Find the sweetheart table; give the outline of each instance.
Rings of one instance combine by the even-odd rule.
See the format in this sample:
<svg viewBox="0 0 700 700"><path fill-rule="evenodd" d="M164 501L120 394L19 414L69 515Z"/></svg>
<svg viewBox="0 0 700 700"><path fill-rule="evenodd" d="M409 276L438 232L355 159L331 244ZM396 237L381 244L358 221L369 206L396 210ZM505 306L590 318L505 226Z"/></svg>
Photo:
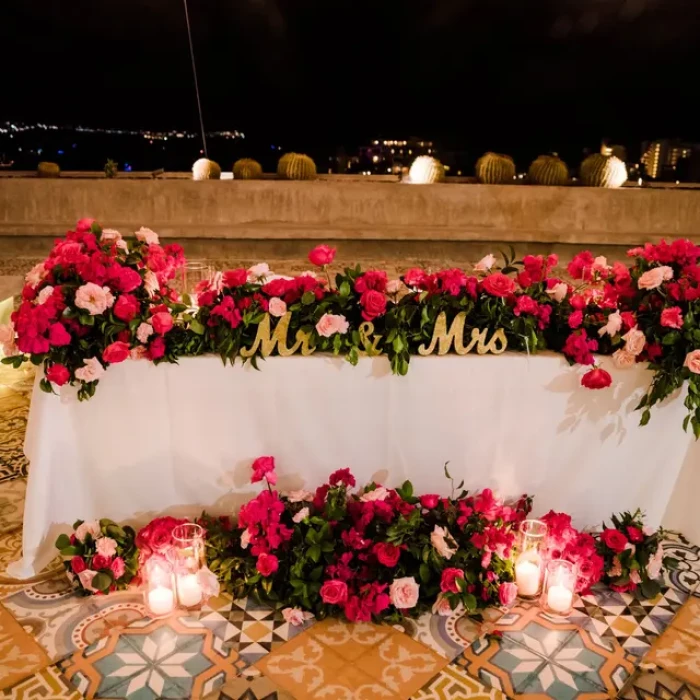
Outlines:
<svg viewBox="0 0 700 700"><path fill-rule="evenodd" d="M215 514L230 512L260 489L249 483L251 461L264 454L276 457L280 489L315 488L335 469L349 466L361 484L372 479L394 486L409 478L418 492L448 494L451 487L442 470L446 461L454 479L471 489L490 487L505 496L535 493L535 514L554 509L569 512L578 527L598 525L613 512L643 507L650 525L659 526L672 498L681 504L684 495L672 494L680 473L686 486L697 481L699 447L680 428L685 413L680 396L655 409L649 426L638 427L640 413L633 410L652 375L640 367L624 370L611 369L613 388L596 392L580 387L581 368L570 368L560 355L506 353L499 356L456 355L412 357L407 377L391 376L387 359L362 357L357 367L329 356L268 358L257 372L251 365L223 366L218 357L181 358L179 365L126 362L109 368L91 401L77 402L74 389L63 387L61 397L44 394L35 384L25 445L30 467L24 519L23 558L7 571L18 579L35 575L53 558L55 538L76 520L106 517L139 525L160 514L197 516L204 508Z"/></svg>

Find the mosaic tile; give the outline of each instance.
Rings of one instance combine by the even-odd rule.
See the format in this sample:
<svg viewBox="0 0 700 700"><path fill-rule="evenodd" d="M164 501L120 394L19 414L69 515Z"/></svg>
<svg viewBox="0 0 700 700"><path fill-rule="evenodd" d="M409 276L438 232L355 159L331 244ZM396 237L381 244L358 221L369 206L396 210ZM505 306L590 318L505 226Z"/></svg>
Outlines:
<svg viewBox="0 0 700 700"><path fill-rule="evenodd" d="M246 665L234 650L228 647L194 619L178 612L167 618L156 620L142 619L121 630L111 629L109 634L63 662L61 666L68 680L89 699L96 697L119 698L125 700L155 700L159 698L200 698L212 694L228 680L237 677Z"/></svg>
<svg viewBox="0 0 700 700"><path fill-rule="evenodd" d="M439 674L432 679L420 690L412 696L412 700L506 700L506 696L500 691L492 687L487 687L467 674L460 666L449 664Z"/></svg>
<svg viewBox="0 0 700 700"><path fill-rule="evenodd" d="M217 691L211 695L205 700L296 700L290 694L267 678L259 674L254 676L246 672L237 678L228 681Z"/></svg>
<svg viewBox="0 0 700 700"><path fill-rule="evenodd" d="M29 409L31 390L34 374L33 370L16 370L6 365L0 365L0 483L27 475L28 461L24 454L24 439Z"/></svg>
<svg viewBox="0 0 700 700"><path fill-rule="evenodd" d="M34 636L53 661L59 660L78 650L86 647L109 632L110 628L127 625L146 614L140 594L128 592L116 592L105 596L81 597L76 595L65 577L60 577L34 584L5 599L4 604L23 627Z"/></svg>
<svg viewBox="0 0 700 700"><path fill-rule="evenodd" d="M687 598L687 594L674 588L668 588L652 599L642 599L630 594L620 594L610 591L612 596L605 593L578 598L574 605L575 612L579 615L576 621L584 627L603 637L615 638L626 651L640 657L646 653L655 639L664 631Z"/></svg>
<svg viewBox="0 0 700 700"><path fill-rule="evenodd" d="M0 533L10 532L16 529L21 528L23 519L26 488L26 480L24 477L0 482Z"/></svg>
<svg viewBox="0 0 700 700"><path fill-rule="evenodd" d="M672 623L673 627L679 629L700 639L700 599L694 597L689 599L687 603L681 608L678 614Z"/></svg>
<svg viewBox="0 0 700 700"><path fill-rule="evenodd" d="M75 689L65 678L59 669L55 666L49 666L0 693L0 697L9 700L82 700L84 696Z"/></svg>
<svg viewBox="0 0 700 700"><path fill-rule="evenodd" d="M416 618L405 618L395 624L394 628L405 632L412 638L424 644L450 661L463 652L468 645L480 636L491 630L495 622L502 616L503 612L496 608L489 608L482 613L482 620L476 620L462 613L454 613L449 616L432 615L429 611Z"/></svg>
<svg viewBox="0 0 700 700"><path fill-rule="evenodd" d="M671 626L665 632L662 636L657 639L644 661L648 663L654 663L665 670L692 685L700 686L700 639Z"/></svg>
<svg viewBox="0 0 700 700"><path fill-rule="evenodd" d="M0 533L0 575L4 574L9 564L20 559L22 550L22 529L16 529L9 532L4 532Z"/></svg>
<svg viewBox="0 0 700 700"><path fill-rule="evenodd" d="M250 599L234 600L224 595L211 599L200 613L198 618L202 625L211 630L215 636L234 648L247 663L251 664L312 625L315 620L310 620L303 626L296 627L286 622L280 611Z"/></svg>
<svg viewBox="0 0 700 700"><path fill-rule="evenodd" d="M46 654L33 638L27 633L4 607L0 605L0 689L8 688L46 666L50 663Z"/></svg>
<svg viewBox="0 0 700 700"><path fill-rule="evenodd" d="M686 545L677 540L668 540L663 543L664 555L675 557L679 561L677 570L664 572L667 584L688 594L694 593L700 597L700 547L690 544Z"/></svg>
<svg viewBox="0 0 700 700"><path fill-rule="evenodd" d="M378 625L366 622L351 623L336 619L327 618L312 627L308 632L322 644L347 661L354 662L367 651L392 634L394 630L386 625Z"/></svg>
<svg viewBox="0 0 700 700"><path fill-rule="evenodd" d="M620 696L621 700L700 700L700 689L674 677L659 668L653 672L638 671Z"/></svg>

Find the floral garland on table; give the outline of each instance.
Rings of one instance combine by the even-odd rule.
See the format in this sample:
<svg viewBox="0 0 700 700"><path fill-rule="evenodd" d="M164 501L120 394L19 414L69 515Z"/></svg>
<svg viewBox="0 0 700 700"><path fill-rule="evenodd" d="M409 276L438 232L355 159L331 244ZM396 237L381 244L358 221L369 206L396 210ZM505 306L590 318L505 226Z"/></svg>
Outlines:
<svg viewBox="0 0 700 700"><path fill-rule="evenodd" d="M63 559L68 577L82 596L99 593L105 594L115 590L121 590L127 588L137 575L139 567L139 551L136 545L134 530L128 526L120 526L110 519L102 519L98 521L85 521L79 520L74 523L72 535L61 534L55 542Z"/></svg>
<svg viewBox="0 0 700 700"><path fill-rule="evenodd" d="M642 512L638 510L632 514L628 512L611 516L612 527L608 528L603 523L603 530L597 544L599 553L605 563L605 582L614 590L620 592L633 592L639 587L644 598L653 598L661 591L660 581L665 568L673 571L678 565L678 560L669 556L664 556L662 541L668 533L662 529L655 531L644 525Z"/></svg>
<svg viewBox="0 0 700 700"><path fill-rule="evenodd" d="M356 363L361 353L387 355L394 373L406 374L411 356L434 351L439 337L439 352L464 351L463 339L498 329L509 349L533 353L547 348L563 353L570 363L590 367L580 381L585 388L602 389L613 383L610 374L597 363L593 353L611 356L620 369L644 361L654 373L651 386L639 405L642 426L650 420L650 408L688 382L685 424L700 438L700 332L695 325L700 312L700 248L685 239L630 249L631 264L613 263L584 250L566 268L573 285L554 274L558 256L506 256L500 269L493 254L485 257L469 272L455 268L431 272L415 267L393 281L381 270L364 271L358 266L330 275L336 250L321 244L308 255L318 270L290 278L275 276L265 263L218 273L197 288L197 311L171 286L178 271L186 262L180 245L161 246L155 233L142 227L133 241L84 218L63 240L58 240L48 258L28 274L20 306L0 332L7 363L17 367L27 360L44 367L43 390L50 391L67 383L78 385L81 400L92 396L105 368L128 358L175 362L181 356L213 352L232 364L239 355L255 364L270 353L329 352Z"/></svg>

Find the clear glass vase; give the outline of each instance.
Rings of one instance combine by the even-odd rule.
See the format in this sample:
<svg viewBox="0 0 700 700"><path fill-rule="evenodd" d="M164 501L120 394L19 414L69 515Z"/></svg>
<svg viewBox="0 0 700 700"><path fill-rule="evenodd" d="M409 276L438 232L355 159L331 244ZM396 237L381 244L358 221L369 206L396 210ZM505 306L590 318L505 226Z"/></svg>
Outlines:
<svg viewBox="0 0 700 700"><path fill-rule="evenodd" d="M192 523L187 523L176 527L173 531L174 553L174 566L178 601L181 607L188 609L199 609L204 602L204 592L200 580L200 573L206 566L205 554L204 529L199 525Z"/></svg>
<svg viewBox="0 0 700 700"><path fill-rule="evenodd" d="M575 589L577 578L577 570L574 564L566 560L557 559L547 562L543 594L540 600L541 607L548 613L567 617L572 611Z"/></svg>
<svg viewBox="0 0 700 700"><path fill-rule="evenodd" d="M515 580L519 597L527 599L535 599L540 595L544 576L544 552L546 547L547 525L542 521L529 519L521 522L519 541L515 564Z"/></svg>
<svg viewBox="0 0 700 700"><path fill-rule="evenodd" d="M177 605L176 586L172 566L164 557L153 556L146 561L144 568L143 582L144 602L151 617L163 617L171 614Z"/></svg>

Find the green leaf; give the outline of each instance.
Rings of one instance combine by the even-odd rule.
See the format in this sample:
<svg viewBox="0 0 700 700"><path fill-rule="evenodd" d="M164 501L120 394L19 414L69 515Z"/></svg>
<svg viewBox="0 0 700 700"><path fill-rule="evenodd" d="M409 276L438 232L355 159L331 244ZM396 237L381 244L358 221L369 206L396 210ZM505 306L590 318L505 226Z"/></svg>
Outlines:
<svg viewBox="0 0 700 700"><path fill-rule="evenodd" d="M640 426L644 426L647 425L651 417L651 414L649 409L645 409L642 414L642 416L640 422Z"/></svg>
<svg viewBox="0 0 700 700"><path fill-rule="evenodd" d="M646 580L642 582L642 583L640 588L643 596L648 599L651 599L658 595L661 589L660 585L657 581L653 580Z"/></svg>
<svg viewBox="0 0 700 700"><path fill-rule="evenodd" d="M92 581L92 586L97 589L103 592L107 592L114 581L112 574L104 572L98 572L94 577Z"/></svg>
<svg viewBox="0 0 700 700"><path fill-rule="evenodd" d="M428 583L430 579L430 568L425 563L421 563L419 568L419 572L420 578L423 583Z"/></svg>
<svg viewBox="0 0 700 700"><path fill-rule="evenodd" d="M662 345L672 345L676 343L681 337L679 331L673 330L665 335L662 341Z"/></svg>
<svg viewBox="0 0 700 700"><path fill-rule="evenodd" d="M55 545L60 551L70 546L70 540L69 536L65 534L60 534L57 539Z"/></svg>
<svg viewBox="0 0 700 700"><path fill-rule="evenodd" d="M321 545L315 544L309 548L307 553L309 558L315 563L319 562L321 555Z"/></svg>
<svg viewBox="0 0 700 700"><path fill-rule="evenodd" d="M464 605L467 611L476 610L477 606L477 602L476 597L472 594L466 594L463 599Z"/></svg>
<svg viewBox="0 0 700 700"><path fill-rule="evenodd" d="M203 335L205 331L205 327L199 320L195 318L190 323L190 328L195 334L199 335Z"/></svg>
<svg viewBox="0 0 700 700"><path fill-rule="evenodd" d="M302 295L301 302L304 305L309 305L313 303L316 299L315 295L312 291L307 291Z"/></svg>
<svg viewBox="0 0 700 700"><path fill-rule="evenodd" d="M60 550L61 555L65 557L70 557L75 556L81 553L79 548L76 546L68 546Z"/></svg>

